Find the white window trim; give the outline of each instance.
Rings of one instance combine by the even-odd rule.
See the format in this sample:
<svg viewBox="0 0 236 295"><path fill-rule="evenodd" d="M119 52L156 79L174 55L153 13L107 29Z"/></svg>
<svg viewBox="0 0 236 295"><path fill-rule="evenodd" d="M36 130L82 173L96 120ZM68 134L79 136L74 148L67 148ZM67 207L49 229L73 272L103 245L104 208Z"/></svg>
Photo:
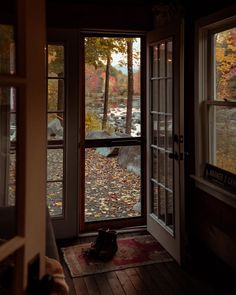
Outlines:
<svg viewBox="0 0 236 295"><path fill-rule="evenodd" d="M209 80L208 75L212 75L209 68L209 39L210 41L209 33L216 30L223 30L233 24L236 24L236 6L234 8L211 16L201 20L196 23L195 32L195 45L196 43L195 52L196 52L195 59L195 175L190 175L195 181L195 186L236 209L236 194L230 192L204 179L204 173L205 163L207 162L209 150L208 144L209 132L208 128L204 130L203 126L208 126L207 111L207 104L206 102L209 98L209 94L212 92L208 83Z"/></svg>

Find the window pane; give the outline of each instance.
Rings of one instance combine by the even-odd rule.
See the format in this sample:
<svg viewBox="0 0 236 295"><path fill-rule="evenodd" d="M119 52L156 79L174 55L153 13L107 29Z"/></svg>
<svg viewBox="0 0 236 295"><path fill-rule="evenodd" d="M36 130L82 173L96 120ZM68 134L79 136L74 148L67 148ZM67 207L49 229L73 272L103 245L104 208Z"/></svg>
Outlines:
<svg viewBox="0 0 236 295"><path fill-rule="evenodd" d="M53 112L59 111L63 111L64 109L64 80L60 79L49 79L48 82L48 111L55 111Z"/></svg>
<svg viewBox="0 0 236 295"><path fill-rule="evenodd" d="M63 178L63 149L48 149L47 152L47 180L62 180Z"/></svg>
<svg viewBox="0 0 236 295"><path fill-rule="evenodd" d="M50 215L54 217L57 216L61 216L63 213L63 183L61 182L48 182L47 185L47 204L49 209Z"/></svg>
<svg viewBox="0 0 236 295"><path fill-rule="evenodd" d="M96 149L92 148L87 148L85 151L85 222L134 217L141 215L141 180L140 175L141 151L139 146L124 146L122 147L101 147Z"/></svg>
<svg viewBox="0 0 236 295"><path fill-rule="evenodd" d="M85 37L85 102L86 124L85 128L86 139L110 137L116 137L115 132L122 136L128 135L136 137L141 135L140 123L141 115L140 94L141 90L140 85L140 38L121 38L99 37Z"/></svg>
<svg viewBox="0 0 236 295"><path fill-rule="evenodd" d="M63 114L59 113L52 113L48 114L48 140L63 140L64 136L64 118Z"/></svg>
<svg viewBox="0 0 236 295"><path fill-rule="evenodd" d="M64 46L62 45L48 45L48 76L51 77L64 77Z"/></svg>
<svg viewBox="0 0 236 295"><path fill-rule="evenodd" d="M15 45L14 34L14 30L13 26L10 25L0 24L0 73L3 74L14 74L15 72Z"/></svg>
<svg viewBox="0 0 236 295"><path fill-rule="evenodd" d="M236 73L235 69L236 59L236 37L235 39L236 33L236 27L219 33L214 35L215 57L215 96L214 96L216 100L236 100Z"/></svg>
<svg viewBox="0 0 236 295"><path fill-rule="evenodd" d="M236 114L236 108L212 106L212 121L215 122L213 126L215 126L215 130L210 130L215 134L211 137L216 141L211 143L212 149L212 164L213 164L223 169L236 174Z"/></svg>

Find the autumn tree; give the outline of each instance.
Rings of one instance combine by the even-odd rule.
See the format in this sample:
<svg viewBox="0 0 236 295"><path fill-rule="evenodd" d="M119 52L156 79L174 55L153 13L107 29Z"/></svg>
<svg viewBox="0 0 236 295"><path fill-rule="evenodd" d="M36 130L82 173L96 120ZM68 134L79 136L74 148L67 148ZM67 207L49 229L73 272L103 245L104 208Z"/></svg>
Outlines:
<svg viewBox="0 0 236 295"><path fill-rule="evenodd" d="M232 99L232 98L236 99L236 95L233 92L233 88L230 82L233 80L234 81L233 85L235 88L236 64L236 29L234 28L229 30L215 34L216 66L216 87L217 99Z"/></svg>
<svg viewBox="0 0 236 295"><path fill-rule="evenodd" d="M60 45L48 45L48 76L57 78L64 77L64 47ZM61 79L55 79L54 81L52 78L48 85L48 103L50 107L58 111L63 110L64 106L64 81Z"/></svg>
<svg viewBox="0 0 236 295"><path fill-rule="evenodd" d="M132 113L133 95L133 41L132 39L128 39L127 42L127 62L128 78L128 82L127 101L127 106L126 125L126 134L131 134L132 117Z"/></svg>
<svg viewBox="0 0 236 295"><path fill-rule="evenodd" d="M106 129L107 121L109 90L110 70L112 59L112 54L120 52L120 53L124 53L126 49L124 39L120 38L100 37L86 37L85 40L85 61L86 63L94 65L95 68L105 65L106 70L105 71L105 77L104 100L103 114L102 123L102 130Z"/></svg>

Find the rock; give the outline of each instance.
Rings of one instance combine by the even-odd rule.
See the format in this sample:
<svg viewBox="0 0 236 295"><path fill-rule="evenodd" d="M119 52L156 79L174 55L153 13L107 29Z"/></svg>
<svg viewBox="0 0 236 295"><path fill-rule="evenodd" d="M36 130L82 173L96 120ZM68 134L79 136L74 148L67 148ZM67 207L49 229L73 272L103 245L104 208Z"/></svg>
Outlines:
<svg viewBox="0 0 236 295"><path fill-rule="evenodd" d="M141 159L141 155L140 146L121 146L118 155L118 162L123 169L127 169L130 172L132 172L139 176L140 176Z"/></svg>
<svg viewBox="0 0 236 295"><path fill-rule="evenodd" d="M62 138L63 136L63 128L61 124L61 121L57 118L54 119L50 122L48 124L48 136L50 137L54 136L52 137L57 137Z"/></svg>
<svg viewBox="0 0 236 295"><path fill-rule="evenodd" d="M96 148L96 152L103 156L108 157L116 156L118 154L119 148L117 147L98 147L100 148ZM110 138L114 137L112 136L107 132L103 130L99 130L97 131L93 131L89 133L86 137L86 139L98 139Z"/></svg>
<svg viewBox="0 0 236 295"><path fill-rule="evenodd" d="M109 133L103 130L96 130L98 131L93 131L86 135L86 139L98 139L109 138L112 136Z"/></svg>
<svg viewBox="0 0 236 295"><path fill-rule="evenodd" d="M141 202L137 202L133 207L133 210L139 213L141 213Z"/></svg>

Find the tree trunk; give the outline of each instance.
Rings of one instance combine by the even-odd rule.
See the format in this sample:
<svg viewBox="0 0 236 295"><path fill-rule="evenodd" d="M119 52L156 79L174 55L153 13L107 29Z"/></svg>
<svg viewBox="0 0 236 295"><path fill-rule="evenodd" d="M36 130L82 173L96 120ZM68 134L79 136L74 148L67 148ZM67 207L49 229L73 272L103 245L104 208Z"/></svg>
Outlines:
<svg viewBox="0 0 236 295"><path fill-rule="evenodd" d="M128 85L127 102L127 106L126 125L126 134L131 134L132 113L133 92L133 41L127 41L127 59L128 77Z"/></svg>
<svg viewBox="0 0 236 295"><path fill-rule="evenodd" d="M110 58L108 55L107 59L106 70L105 84L104 99L104 107L102 123L102 130L106 129L107 121L108 105L109 86L110 67Z"/></svg>

